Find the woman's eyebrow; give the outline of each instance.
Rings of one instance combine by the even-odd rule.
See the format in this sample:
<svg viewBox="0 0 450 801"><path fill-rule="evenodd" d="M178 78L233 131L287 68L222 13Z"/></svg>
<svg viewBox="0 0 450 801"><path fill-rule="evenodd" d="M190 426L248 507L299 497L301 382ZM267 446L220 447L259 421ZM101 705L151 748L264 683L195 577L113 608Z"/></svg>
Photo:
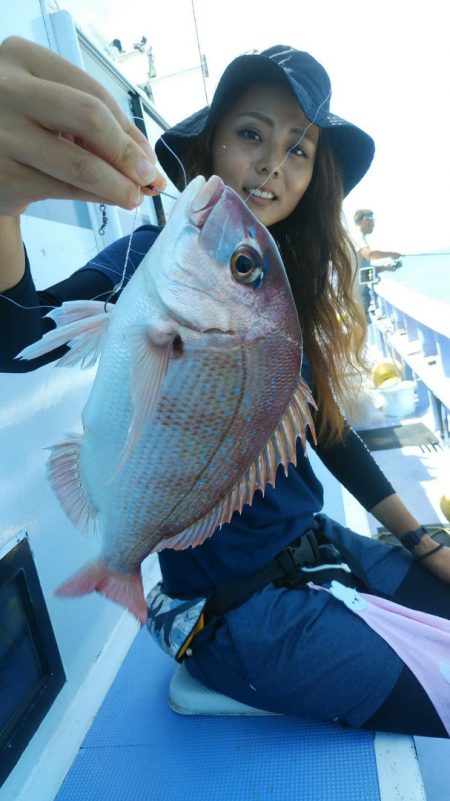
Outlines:
<svg viewBox="0 0 450 801"><path fill-rule="evenodd" d="M309 122L304 129L294 127L289 130L290 133L296 136L300 139L307 139L313 143L316 143L312 133L313 129L311 124ZM246 111L237 115L237 118L246 117L252 117L274 128L274 121L268 116L261 112L255 111Z"/></svg>

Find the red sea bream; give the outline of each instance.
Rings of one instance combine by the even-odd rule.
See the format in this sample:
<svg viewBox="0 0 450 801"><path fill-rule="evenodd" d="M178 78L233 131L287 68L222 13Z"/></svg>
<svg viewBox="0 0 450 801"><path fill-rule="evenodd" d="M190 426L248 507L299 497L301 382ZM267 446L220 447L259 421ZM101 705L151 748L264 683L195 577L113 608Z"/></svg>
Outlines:
<svg viewBox="0 0 450 801"><path fill-rule="evenodd" d="M201 176L192 181L180 196L169 221L114 305L96 301L70 301L50 313L58 327L19 355L29 359L67 342L71 348L58 364L90 364L100 355L97 374L82 416L83 432L53 447L48 465L49 479L68 517L79 530L98 530L101 542L99 557L58 588L59 595L81 595L95 590L126 606L143 623L147 616L139 565L149 553L167 548L186 548L200 544L245 505L251 503L255 490L274 483L277 466L296 462L296 439L305 439L306 425L312 426L308 404L314 401L301 378L302 338L295 305L279 252L268 230L259 223L237 194L214 176L206 182Z"/></svg>

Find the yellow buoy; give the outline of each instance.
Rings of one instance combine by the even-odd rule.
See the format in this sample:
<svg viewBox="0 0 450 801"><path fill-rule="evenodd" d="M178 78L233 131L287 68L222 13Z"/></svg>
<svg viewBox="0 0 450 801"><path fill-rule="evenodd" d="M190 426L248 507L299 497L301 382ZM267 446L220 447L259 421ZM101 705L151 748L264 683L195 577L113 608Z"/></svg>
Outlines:
<svg viewBox="0 0 450 801"><path fill-rule="evenodd" d="M393 377L391 377L387 378L377 385L379 390L384 389L388 390L398 386L398 385L402 383L401 379L397 376Z"/></svg>
<svg viewBox="0 0 450 801"><path fill-rule="evenodd" d="M446 493L448 494L443 494L440 499L440 508L442 512L448 521L450 521L450 494Z"/></svg>
<svg viewBox="0 0 450 801"><path fill-rule="evenodd" d="M399 364L395 364L393 360L387 360L376 363L371 370L371 378L376 388L379 386L385 381L389 379L401 377L401 367Z"/></svg>

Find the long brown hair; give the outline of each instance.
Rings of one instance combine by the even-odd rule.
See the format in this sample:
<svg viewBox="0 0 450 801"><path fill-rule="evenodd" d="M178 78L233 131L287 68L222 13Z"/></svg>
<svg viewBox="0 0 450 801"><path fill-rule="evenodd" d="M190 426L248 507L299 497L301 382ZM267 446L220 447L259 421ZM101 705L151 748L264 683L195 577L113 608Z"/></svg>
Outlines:
<svg viewBox="0 0 450 801"><path fill-rule="evenodd" d="M364 311L354 292L355 268L353 247L341 221L343 193L341 176L325 129L321 129L316 154L314 170L310 185L294 211L285 219L273 225L269 229L278 245L290 283L297 309L303 335L304 349L313 378L313 392L320 411L318 418L318 436L324 444L331 444L342 437L345 425L340 409L343 400L348 392L350 379L366 369L362 353L367 327ZM211 174L211 146L212 130L198 137L188 159L184 161L188 181L200 173L208 178Z"/></svg>

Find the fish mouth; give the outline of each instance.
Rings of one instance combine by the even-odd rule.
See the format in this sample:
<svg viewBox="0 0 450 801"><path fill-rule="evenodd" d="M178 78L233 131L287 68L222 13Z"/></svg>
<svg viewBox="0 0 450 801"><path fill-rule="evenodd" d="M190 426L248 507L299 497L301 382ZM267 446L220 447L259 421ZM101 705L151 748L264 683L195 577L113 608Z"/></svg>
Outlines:
<svg viewBox="0 0 450 801"><path fill-rule="evenodd" d="M235 340L235 331L216 328L207 328L201 329L197 328L184 319L179 315L172 315L172 320L180 326L173 338L171 345L171 359L176 360L184 357L186 345L188 346L188 350L204 349L205 344L202 345L202 337L207 336L208 338L209 347L214 347L214 342L216 348L229 347L229 340ZM194 339L188 336L190 331L197 335Z"/></svg>
<svg viewBox="0 0 450 801"><path fill-rule="evenodd" d="M230 329L208 328L201 331L202 334L215 335L221 335L234 336L236 332L234 330Z"/></svg>
<svg viewBox="0 0 450 801"><path fill-rule="evenodd" d="M171 319L181 327L179 328L199 334L205 335L236 336L236 331L232 329L223 329L215 327L205 328L199 328L195 326L179 313L175 313L171 312ZM182 331L178 331L177 336L179 339L182 346L183 340Z"/></svg>
<svg viewBox="0 0 450 801"><path fill-rule="evenodd" d="M203 226L215 206L221 198L225 190L225 186L222 180L217 176L211 176L207 182L203 186L194 198L189 211L189 219L192 224L199 228Z"/></svg>

